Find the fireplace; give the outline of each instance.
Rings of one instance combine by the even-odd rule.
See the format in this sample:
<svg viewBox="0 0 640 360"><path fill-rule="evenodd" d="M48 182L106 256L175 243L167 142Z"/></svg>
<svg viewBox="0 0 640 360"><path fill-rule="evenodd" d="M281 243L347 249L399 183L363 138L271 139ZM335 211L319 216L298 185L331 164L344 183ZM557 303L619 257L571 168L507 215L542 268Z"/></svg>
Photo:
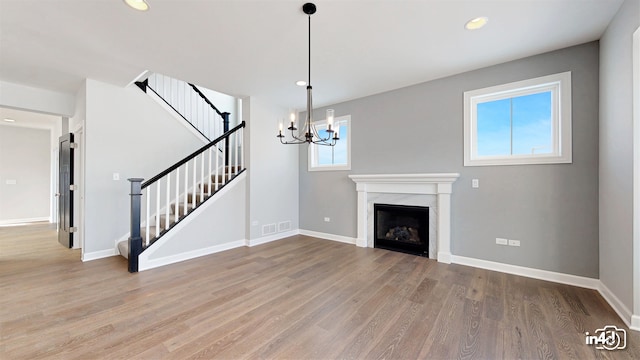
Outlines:
<svg viewBox="0 0 640 360"><path fill-rule="evenodd" d="M382 204L374 204L374 247L418 255L428 257L429 241L429 207Z"/></svg>

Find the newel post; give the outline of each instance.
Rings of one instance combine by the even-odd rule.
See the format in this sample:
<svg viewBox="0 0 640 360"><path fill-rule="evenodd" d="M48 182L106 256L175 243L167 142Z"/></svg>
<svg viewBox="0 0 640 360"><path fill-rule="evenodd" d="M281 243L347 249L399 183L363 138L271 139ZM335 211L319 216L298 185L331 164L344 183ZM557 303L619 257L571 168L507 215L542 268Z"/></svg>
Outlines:
<svg viewBox="0 0 640 360"><path fill-rule="evenodd" d="M142 240L140 232L141 216L141 184L144 179L140 178L129 178L131 186L130 201L130 236L128 240L128 268L129 272L138 272L138 258L142 250Z"/></svg>

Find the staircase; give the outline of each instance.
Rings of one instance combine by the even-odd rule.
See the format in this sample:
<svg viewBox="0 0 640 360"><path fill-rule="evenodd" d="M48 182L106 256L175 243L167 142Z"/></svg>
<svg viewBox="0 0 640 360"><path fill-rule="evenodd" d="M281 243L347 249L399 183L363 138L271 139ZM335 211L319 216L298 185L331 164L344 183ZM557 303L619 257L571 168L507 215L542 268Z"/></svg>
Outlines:
<svg viewBox="0 0 640 360"><path fill-rule="evenodd" d="M206 96L201 89L193 84L161 74L153 73L144 81L136 82L136 84L141 90L150 95L154 95L167 105L173 111L197 132L201 135L209 142L229 130L229 117L230 113L220 111Z"/></svg>
<svg viewBox="0 0 640 360"><path fill-rule="evenodd" d="M229 113L221 113L204 95L201 91L189 83L188 87L176 80L167 82L183 89L192 89L196 94L175 96L171 95L169 99L162 97L163 90L152 89L149 79L136 84L145 92L151 90L209 140L219 129L224 129L224 133L216 137L199 149L147 181L141 178L131 178L131 210L130 235L128 239L117 244L118 252L129 260L129 272L137 272L139 268L139 256L187 217L194 216L198 208L214 197L225 187L245 171L243 141L244 122L229 130ZM203 100L192 109L202 108L204 103L209 111L190 111L188 102L197 103L195 99ZM200 120L190 120L186 119L190 112ZM219 122L220 127L209 121L214 119ZM174 94L171 89L168 94ZM213 113L220 116L216 118ZM163 78L162 83L167 83Z"/></svg>

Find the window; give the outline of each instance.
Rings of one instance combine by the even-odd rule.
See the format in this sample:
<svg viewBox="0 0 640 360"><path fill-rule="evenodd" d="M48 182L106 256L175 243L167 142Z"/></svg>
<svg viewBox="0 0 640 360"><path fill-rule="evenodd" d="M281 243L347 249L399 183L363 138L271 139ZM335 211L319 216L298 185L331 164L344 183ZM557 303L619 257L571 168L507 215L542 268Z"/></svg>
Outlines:
<svg viewBox="0 0 640 360"><path fill-rule="evenodd" d="M568 163L572 163L571 144L571 72L566 72L533 79L465 92L464 97L464 166Z"/></svg>
<svg viewBox="0 0 640 360"><path fill-rule="evenodd" d="M350 170L350 115L335 118L333 128L337 130L339 135L339 139L335 146L326 146L310 144L309 149L309 162L308 171L338 170ZM316 128L320 137L325 138L330 135L326 132L327 124L326 120L313 122Z"/></svg>

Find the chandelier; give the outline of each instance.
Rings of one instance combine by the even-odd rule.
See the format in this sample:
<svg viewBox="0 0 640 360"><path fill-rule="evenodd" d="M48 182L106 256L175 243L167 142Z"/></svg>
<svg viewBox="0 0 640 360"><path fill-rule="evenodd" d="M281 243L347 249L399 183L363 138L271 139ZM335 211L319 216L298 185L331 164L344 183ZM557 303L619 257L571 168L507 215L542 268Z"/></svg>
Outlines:
<svg viewBox="0 0 640 360"><path fill-rule="evenodd" d="M307 92L306 120L300 133L296 133L297 130L295 122L295 113L291 113L290 125L287 129L291 131L292 140L285 141L283 133L283 122L279 126L279 132L277 136L282 144L302 144L307 143L328 146L335 146L339 136L339 132L334 127L333 121L334 119L334 111L331 109L327 110L325 137L321 136L313 123L312 89L311 82L311 15L316 12L316 6L312 3L305 3L302 8L303 12L308 15L308 37L309 41L308 54L308 80L306 88Z"/></svg>

